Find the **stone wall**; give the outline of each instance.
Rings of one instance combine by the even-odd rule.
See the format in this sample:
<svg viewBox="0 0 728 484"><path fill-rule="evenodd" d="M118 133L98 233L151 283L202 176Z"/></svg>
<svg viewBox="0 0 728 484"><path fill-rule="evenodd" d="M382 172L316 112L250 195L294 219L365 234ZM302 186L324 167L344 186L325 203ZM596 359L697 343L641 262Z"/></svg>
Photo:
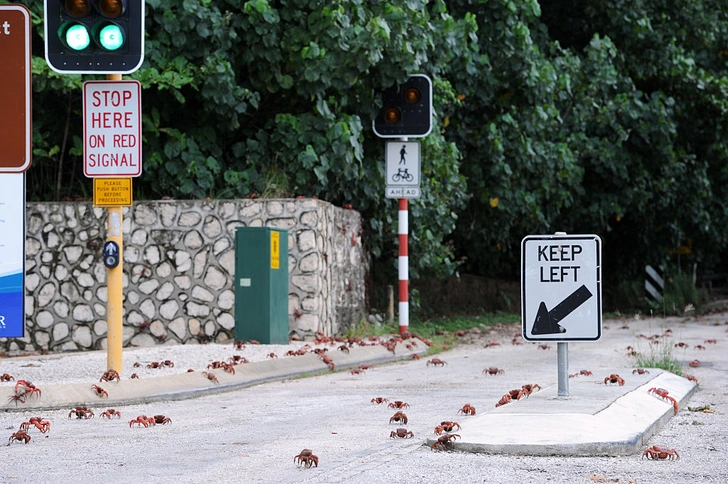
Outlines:
<svg viewBox="0 0 728 484"><path fill-rule="evenodd" d="M340 334L365 315L365 279L369 265L361 241L361 214L314 199L247 200L167 201L139 202L123 209L124 309L123 337L125 346L147 346L160 344L220 342L234 337L234 311L235 229L242 226L288 229L289 285L288 309L290 335L304 338L319 332L329 335ZM94 208L89 202L29 203L27 207L26 260L26 328L24 338L0 338L0 351L62 351L106 348L106 270L102 260L102 250L106 235L106 209Z"/></svg>

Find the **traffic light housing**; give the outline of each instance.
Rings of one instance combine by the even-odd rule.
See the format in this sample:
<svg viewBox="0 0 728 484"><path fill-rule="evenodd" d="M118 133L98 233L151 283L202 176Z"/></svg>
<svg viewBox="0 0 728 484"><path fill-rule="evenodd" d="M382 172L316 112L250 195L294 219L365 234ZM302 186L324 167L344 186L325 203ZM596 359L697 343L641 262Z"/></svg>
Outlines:
<svg viewBox="0 0 728 484"><path fill-rule="evenodd" d="M425 75L413 75L403 84L393 86L385 90L382 95L382 107L373 123L373 129L376 135L382 138L397 138L410 137L415 138L427 136L432 128L432 83L429 77Z"/></svg>
<svg viewBox="0 0 728 484"><path fill-rule="evenodd" d="M144 56L144 26L145 4L144 0L45 0L45 52L48 65L56 72L78 74L110 74L114 73L127 74L135 71L141 66Z"/></svg>

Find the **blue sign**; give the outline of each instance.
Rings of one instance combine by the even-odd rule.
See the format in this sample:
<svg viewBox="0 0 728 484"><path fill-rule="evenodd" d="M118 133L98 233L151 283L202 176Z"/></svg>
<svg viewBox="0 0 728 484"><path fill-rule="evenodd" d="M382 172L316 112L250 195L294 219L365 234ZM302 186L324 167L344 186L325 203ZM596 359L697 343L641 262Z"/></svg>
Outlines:
<svg viewBox="0 0 728 484"><path fill-rule="evenodd" d="M103 251L104 263L107 268L112 269L118 266L120 261L119 256L119 247L117 243L113 241L107 241L104 245Z"/></svg>
<svg viewBox="0 0 728 484"><path fill-rule="evenodd" d="M25 175L21 173L16 174L4 173L0 175L0 338L19 338L24 336L24 293L25 253Z"/></svg>

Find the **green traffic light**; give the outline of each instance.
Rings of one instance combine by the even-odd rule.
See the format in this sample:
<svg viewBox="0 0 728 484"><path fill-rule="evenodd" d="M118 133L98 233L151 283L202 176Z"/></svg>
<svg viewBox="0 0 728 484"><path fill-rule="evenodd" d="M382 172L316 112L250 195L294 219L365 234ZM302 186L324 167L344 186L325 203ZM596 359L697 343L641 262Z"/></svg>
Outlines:
<svg viewBox="0 0 728 484"><path fill-rule="evenodd" d="M86 49L90 43L90 36L86 27L80 24L75 24L66 29L65 36L66 44L70 48L76 51L80 51Z"/></svg>
<svg viewBox="0 0 728 484"><path fill-rule="evenodd" d="M99 43L105 50L112 51L119 49L124 43L124 35L122 30L117 24L109 24L102 28L99 33Z"/></svg>

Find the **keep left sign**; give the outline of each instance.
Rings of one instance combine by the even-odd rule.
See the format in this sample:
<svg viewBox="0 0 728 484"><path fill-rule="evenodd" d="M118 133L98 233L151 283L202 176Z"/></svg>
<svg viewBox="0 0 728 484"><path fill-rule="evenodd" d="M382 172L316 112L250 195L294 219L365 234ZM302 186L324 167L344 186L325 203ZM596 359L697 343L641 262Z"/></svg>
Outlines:
<svg viewBox="0 0 728 484"><path fill-rule="evenodd" d="M142 173L141 144L141 87L139 81L86 81L83 86L84 124L84 172L87 177L137 177Z"/></svg>

